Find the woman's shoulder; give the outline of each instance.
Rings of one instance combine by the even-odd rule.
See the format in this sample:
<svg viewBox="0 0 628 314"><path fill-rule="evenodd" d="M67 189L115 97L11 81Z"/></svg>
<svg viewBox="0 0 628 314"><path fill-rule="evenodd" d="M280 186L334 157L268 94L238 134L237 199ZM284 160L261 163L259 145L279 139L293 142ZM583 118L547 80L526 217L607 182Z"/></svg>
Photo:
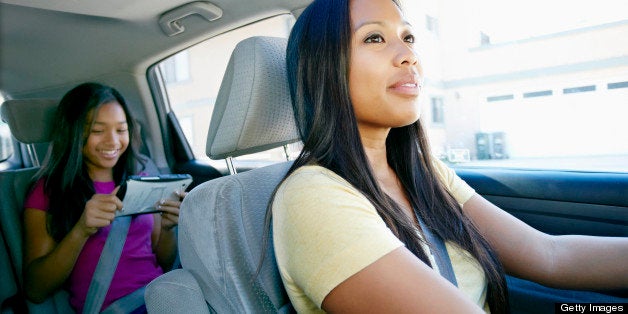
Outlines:
<svg viewBox="0 0 628 314"><path fill-rule="evenodd" d="M274 232L282 231L309 232L317 233L324 229L328 234L345 233L347 226L354 225L370 226L374 228L387 228L385 224L368 198L344 179L332 171L320 166L308 166L299 168L290 174L277 191L272 203L273 223L276 228ZM292 239L295 235L291 235L283 238Z"/></svg>
<svg viewBox="0 0 628 314"><path fill-rule="evenodd" d="M432 156L431 161L432 159L432 164L435 170L438 174L440 176L450 176L453 171L447 164L438 158L434 156Z"/></svg>
<svg viewBox="0 0 628 314"><path fill-rule="evenodd" d="M291 186L308 186L324 184L333 184L350 185L350 183L334 172L324 167L317 165L306 165L300 167L291 173L284 181L284 185Z"/></svg>
<svg viewBox="0 0 628 314"><path fill-rule="evenodd" d="M291 176L303 174L319 174L327 176L335 176L339 177L336 173L322 166L314 164L309 164L300 167L296 169L296 170L292 172Z"/></svg>
<svg viewBox="0 0 628 314"><path fill-rule="evenodd" d="M346 180L334 172L324 167L316 165L307 165L299 168L292 172L284 181L277 190L273 203L275 207L279 208L296 206L302 208L310 206L318 207L324 205L328 205L331 207L340 207L344 204L366 208L370 211L373 207L365 196L357 189Z"/></svg>

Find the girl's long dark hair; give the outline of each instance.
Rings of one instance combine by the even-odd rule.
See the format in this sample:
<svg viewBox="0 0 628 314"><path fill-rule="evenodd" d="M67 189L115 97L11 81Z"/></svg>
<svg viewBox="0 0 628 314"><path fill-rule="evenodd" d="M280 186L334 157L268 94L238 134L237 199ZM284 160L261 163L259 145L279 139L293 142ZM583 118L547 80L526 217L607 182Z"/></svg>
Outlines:
<svg viewBox="0 0 628 314"><path fill-rule="evenodd" d="M47 226L49 234L57 241L61 241L65 236L78 221L84 209L86 203L95 193L93 183L88 174L82 150L89 135L90 126L97 110L104 104L115 101L119 103L125 112L129 135L129 145L113 169L113 175L116 186L124 181L127 175L136 173L136 167L143 162L138 156L139 138L136 127L125 100L118 91L113 88L96 83L84 83L67 92L61 100L56 112L56 126L53 131L51 144L46 158L36 178L44 178L44 191L49 200L49 207L47 211Z"/></svg>
<svg viewBox="0 0 628 314"><path fill-rule="evenodd" d="M370 200L385 223L413 254L430 266L429 260L421 247L420 229L405 215L400 207L378 186L362 145L350 97L348 84L351 37L349 0L315 0L301 15L292 29L287 48L287 72L296 122L304 145L302 152L294 162L286 177L299 167L314 163L331 170L345 179L361 192ZM488 301L492 313L508 312L507 290L502 267L495 254L467 216L463 214L461 207L447 190L436 175L427 137L419 120L418 121L407 126L391 129L386 142L388 162L399 178L418 217L422 219L428 228L445 240L453 242L469 252L478 260L488 279Z"/></svg>

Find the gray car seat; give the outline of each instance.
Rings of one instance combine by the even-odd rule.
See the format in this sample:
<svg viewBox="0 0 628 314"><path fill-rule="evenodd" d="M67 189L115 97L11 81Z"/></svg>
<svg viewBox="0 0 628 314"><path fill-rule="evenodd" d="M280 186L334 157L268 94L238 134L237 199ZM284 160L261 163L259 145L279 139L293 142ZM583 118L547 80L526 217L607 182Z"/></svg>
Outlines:
<svg viewBox="0 0 628 314"><path fill-rule="evenodd" d="M173 309L197 313L285 313L293 310L283 286L275 262L271 236L265 246L263 242L266 209L275 188L283 178L290 166L290 161L212 180L195 187L183 201L179 222L179 250L182 268L162 275L148 285L145 297L147 308L150 313L170 313ZM206 151L208 156L215 158L229 158L282 146L299 140L290 102L285 66L286 38L254 37L240 42L233 52L218 95L210 125ZM255 274L262 255L266 256L258 275Z"/></svg>
<svg viewBox="0 0 628 314"><path fill-rule="evenodd" d="M23 203L33 177L39 169L39 165L46 153L55 124L54 117L58 101L53 99L21 99L5 101L1 107L2 120L8 124L12 134L18 141L26 146L30 161L24 163L36 166L26 168L0 171L0 230L7 252L6 258L0 258L0 271L3 275L0 285L0 301L3 306L2 313L21 312L21 306L25 305L30 313L72 313L73 311L68 302L68 293L61 290L46 301L40 304L25 301L21 292L23 264L23 227L22 223ZM145 156L140 156L145 159L144 172L151 174L158 174L159 170L152 160Z"/></svg>
<svg viewBox="0 0 628 314"><path fill-rule="evenodd" d="M40 167L30 167L21 169L0 171L0 228L7 247L10 269L1 269L3 274L12 274L11 278L4 278L0 284L1 289L15 285L15 290L11 299L2 310L10 313L14 311L19 312L23 310L22 306L27 306L29 313L66 313L71 312L66 291L61 291L40 305L25 301L21 292L22 282L23 236L22 215L23 211L22 204L30 186L31 180ZM3 103L1 108L2 119L8 124L12 134L17 140L26 145L31 159L30 163L36 165L43 154L39 154L36 150L36 145L45 148L50 140L50 134L54 124L54 111L58 102L50 99L23 99L21 100L10 100Z"/></svg>
<svg viewBox="0 0 628 314"><path fill-rule="evenodd" d="M50 141L50 136L55 125L54 120L54 115L58 101L53 99L21 99L17 100L7 100L2 105L2 119L7 122L15 139L26 145L27 154L30 159L30 164L27 159L25 163L36 167L40 165L44 158Z"/></svg>
<svg viewBox="0 0 628 314"><path fill-rule="evenodd" d="M18 293L17 279L14 273L7 246L4 244L6 243L2 234L0 231L0 271L3 275L3 278L0 282L0 313L17 312L20 307L17 303Z"/></svg>

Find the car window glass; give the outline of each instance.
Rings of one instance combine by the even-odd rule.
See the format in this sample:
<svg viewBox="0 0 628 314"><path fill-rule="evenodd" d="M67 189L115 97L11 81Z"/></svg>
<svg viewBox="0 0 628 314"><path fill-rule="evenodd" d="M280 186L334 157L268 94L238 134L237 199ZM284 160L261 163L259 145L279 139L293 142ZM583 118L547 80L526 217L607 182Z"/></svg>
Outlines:
<svg viewBox="0 0 628 314"><path fill-rule="evenodd" d="M13 142L10 130L8 126L5 122L0 119L0 162L7 160L13 153ZM5 99L0 92L0 107Z"/></svg>
<svg viewBox="0 0 628 314"><path fill-rule="evenodd" d="M422 97L422 120L430 135L433 152L442 159L458 166L476 166L628 172L628 125L625 121L628 95L628 41L618 38L628 38L628 0L604 0L597 2L559 0L549 1L534 0L522 2L491 0L466 1L460 0L404 1L405 11L414 29L416 37L415 47L425 72L425 85Z"/></svg>
<svg viewBox="0 0 628 314"><path fill-rule="evenodd" d="M205 154L205 147L209 123L218 91L231 54L237 43L244 39L254 36L270 36L287 38L294 20L293 15L279 15L217 36L176 54L158 64L164 78L171 108L175 113L196 158L210 160ZM286 159L283 147L255 154L239 157L235 160L240 164L270 161L278 161ZM298 151L298 146L291 144L291 151ZM224 162L220 161L219 166L223 166Z"/></svg>

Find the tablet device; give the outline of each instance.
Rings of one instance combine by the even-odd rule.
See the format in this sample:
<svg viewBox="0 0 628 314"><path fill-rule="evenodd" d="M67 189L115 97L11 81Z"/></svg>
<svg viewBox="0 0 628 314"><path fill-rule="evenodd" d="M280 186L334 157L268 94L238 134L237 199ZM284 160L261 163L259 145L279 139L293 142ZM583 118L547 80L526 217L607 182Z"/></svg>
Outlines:
<svg viewBox="0 0 628 314"><path fill-rule="evenodd" d="M122 209L116 212L116 216L130 215L151 213L159 211L155 208L155 204L162 199L179 200L179 196L174 191L185 191L192 182L192 177L188 174L164 174L156 176L130 176L124 185L123 184L117 194L123 203Z"/></svg>

